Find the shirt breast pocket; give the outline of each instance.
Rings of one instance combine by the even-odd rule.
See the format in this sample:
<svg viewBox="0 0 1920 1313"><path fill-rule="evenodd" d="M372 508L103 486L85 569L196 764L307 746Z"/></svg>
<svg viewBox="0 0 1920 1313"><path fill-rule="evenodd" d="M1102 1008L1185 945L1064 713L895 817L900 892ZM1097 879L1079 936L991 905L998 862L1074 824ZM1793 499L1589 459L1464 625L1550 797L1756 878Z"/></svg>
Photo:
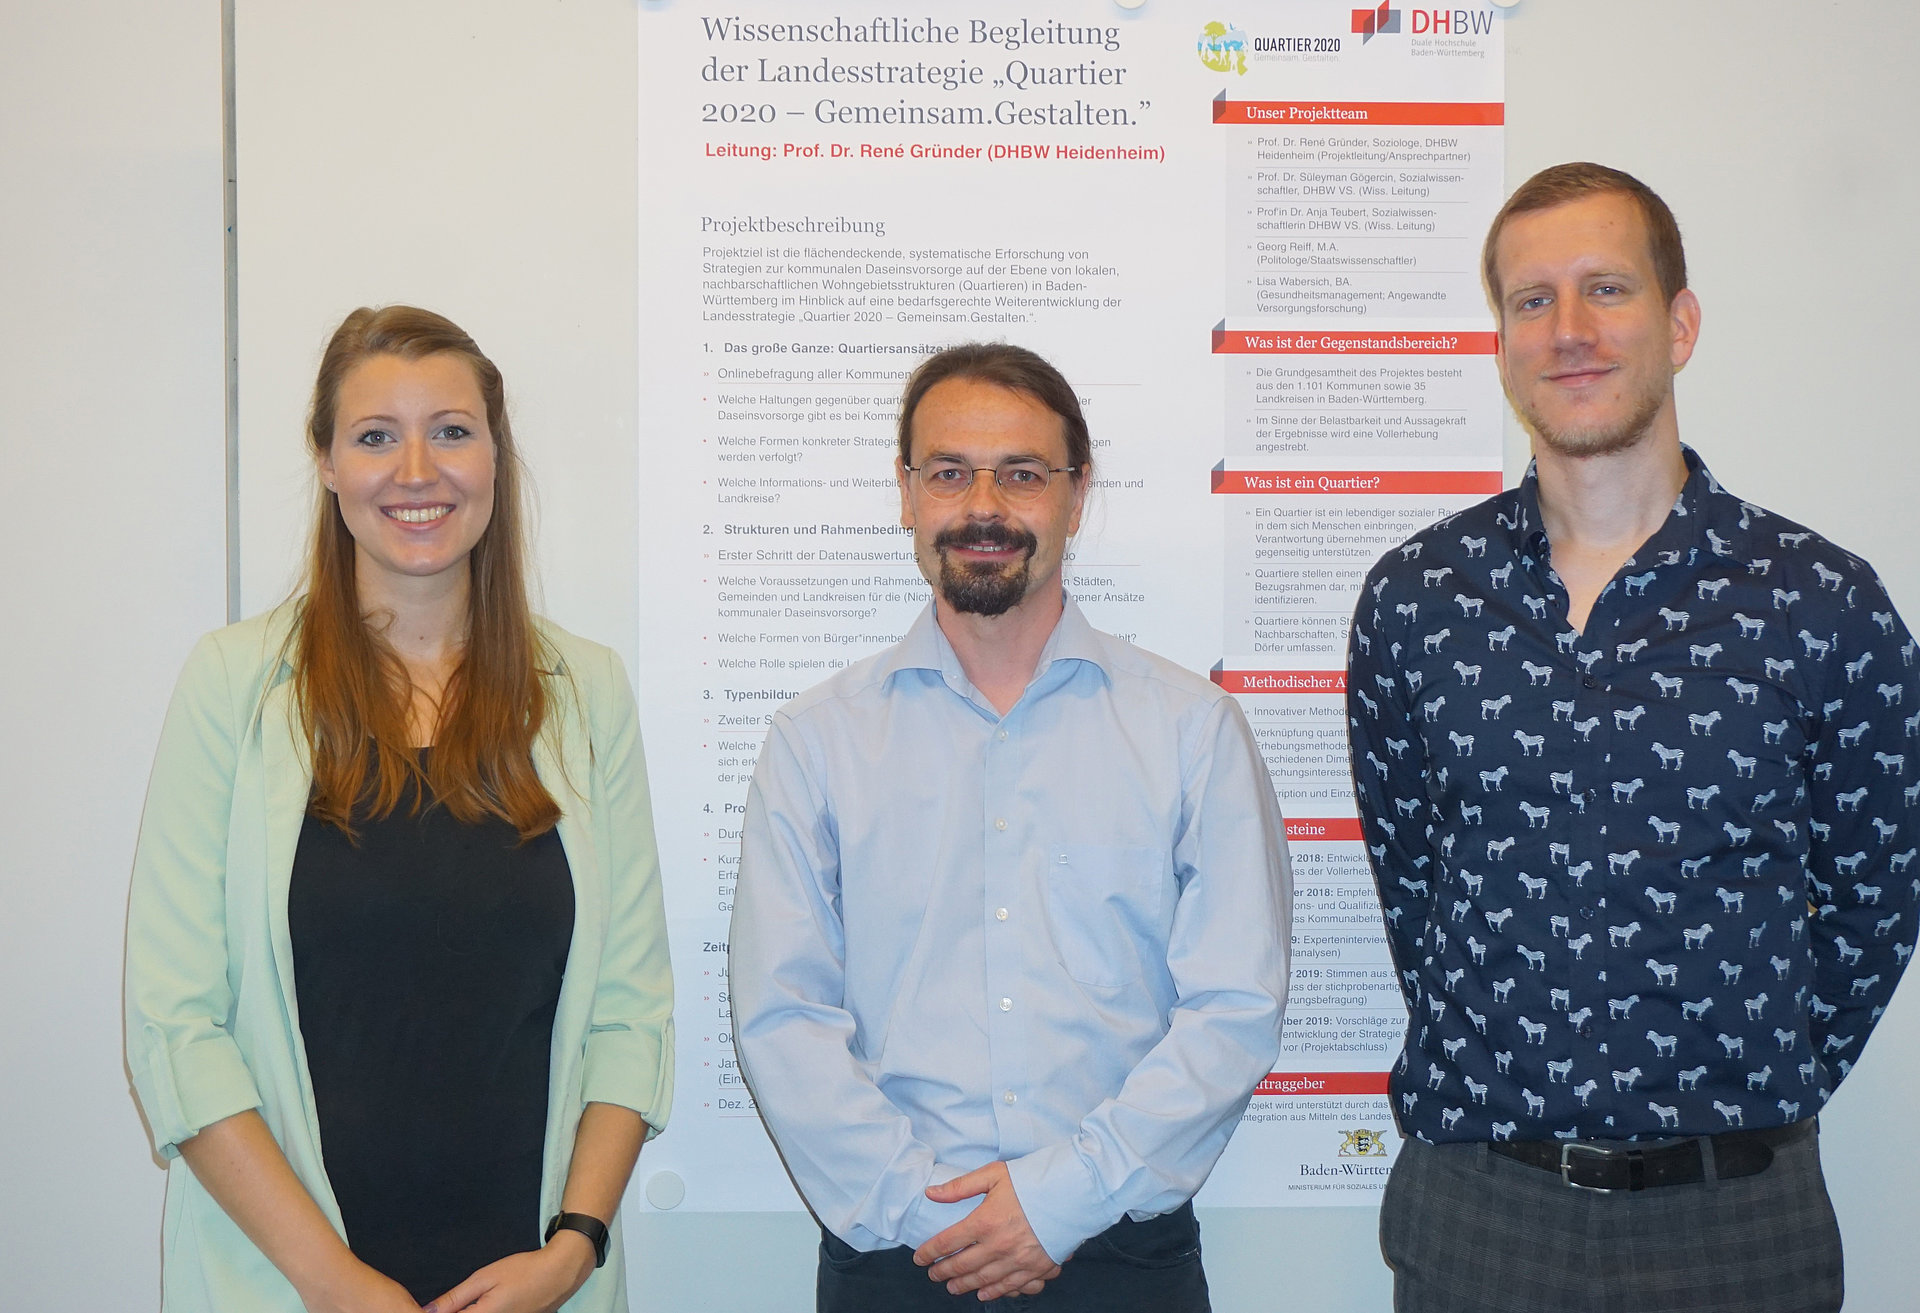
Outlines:
<svg viewBox="0 0 1920 1313"><path fill-rule="evenodd" d="M1084 985L1109 988L1129 984L1141 977L1143 946L1164 950L1165 932L1162 924L1165 855L1149 847L1068 843L1047 850L1047 903L1055 945L1070 976Z"/></svg>

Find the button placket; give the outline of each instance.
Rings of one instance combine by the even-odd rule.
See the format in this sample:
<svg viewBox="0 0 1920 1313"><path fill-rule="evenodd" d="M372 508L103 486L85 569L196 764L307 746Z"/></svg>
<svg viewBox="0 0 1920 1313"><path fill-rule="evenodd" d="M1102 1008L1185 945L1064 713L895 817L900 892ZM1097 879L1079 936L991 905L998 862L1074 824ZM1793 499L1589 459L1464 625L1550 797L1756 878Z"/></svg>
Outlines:
<svg viewBox="0 0 1920 1313"><path fill-rule="evenodd" d="M1597 719L1586 737L1574 735L1573 750L1576 782L1585 794L1586 807L1575 820L1578 838L1570 841L1580 860L1569 862L1574 868L1591 862L1579 887L1568 889L1578 900L1580 934L1593 936L1589 947L1569 962L1570 988L1576 996L1571 1012L1589 1009L1592 1015L1571 1031L1570 1052L1579 1070L1604 1079L1605 1017L1608 997L1610 954L1604 929L1609 887L1609 818L1613 794L1614 712L1620 703L1611 679L1613 663L1604 656L1581 676L1576 723ZM1605 652L1604 640L1588 645L1587 638L1598 631L1600 606L1597 602L1576 650Z"/></svg>
<svg viewBox="0 0 1920 1313"><path fill-rule="evenodd" d="M1013 826L1013 807L1020 794L1020 767L1009 724L1003 719L985 738L984 856L983 913L987 916L984 997L991 1085L1002 1090L1004 1108L1017 1103L1017 1090L1026 1078L1026 1035L1022 1021L1012 1013L1026 981L1021 930L1009 924L1012 908L1032 893L1024 888L1033 854L1022 850L1033 841L1028 825ZM998 1136L1003 1143L1020 1138L1019 1128L1001 1121Z"/></svg>

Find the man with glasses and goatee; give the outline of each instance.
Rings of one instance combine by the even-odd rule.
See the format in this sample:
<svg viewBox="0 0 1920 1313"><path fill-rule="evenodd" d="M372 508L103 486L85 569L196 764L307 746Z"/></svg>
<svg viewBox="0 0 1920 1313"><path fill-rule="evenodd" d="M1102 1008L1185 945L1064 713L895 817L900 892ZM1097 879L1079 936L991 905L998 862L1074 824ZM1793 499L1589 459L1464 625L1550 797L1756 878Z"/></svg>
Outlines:
<svg viewBox="0 0 1920 1313"><path fill-rule="evenodd" d="M1017 1293L1041 1309L1184 1313L1209 1307L1191 1203L1277 1053L1287 978L1291 888L1280 810L1240 707L1206 680L1091 627L1063 590L1060 568L1091 483L1090 439L1076 394L1053 366L1021 347L978 343L940 352L914 372L903 397L896 468L903 518L935 596L901 642L801 695L775 716L749 795L731 941L734 1024L743 1073L792 1175L822 1225L817 1304L821 1310L959 1308Z"/></svg>

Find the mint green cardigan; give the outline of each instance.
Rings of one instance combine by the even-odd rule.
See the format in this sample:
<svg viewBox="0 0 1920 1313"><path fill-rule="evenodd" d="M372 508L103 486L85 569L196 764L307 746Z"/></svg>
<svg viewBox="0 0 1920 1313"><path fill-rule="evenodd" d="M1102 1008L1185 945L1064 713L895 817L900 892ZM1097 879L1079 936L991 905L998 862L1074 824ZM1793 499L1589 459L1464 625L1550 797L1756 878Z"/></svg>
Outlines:
<svg viewBox="0 0 1920 1313"><path fill-rule="evenodd" d="M291 604L204 637L187 662L165 719L141 824L130 897L125 980L127 1062L157 1152L169 1162L163 1240L163 1304L168 1313L302 1313L295 1290L202 1188L177 1147L213 1121L257 1107L296 1173L337 1229L345 1232L325 1169L300 1024L286 915L291 868L312 781L285 653L295 610ZM534 750L537 773L563 809L558 829L575 887L575 924L554 1025L540 1210L526 1219L527 1248L539 1247L544 1219L558 1210L580 1113L589 1100L632 1108L658 1133L670 1113L673 1069L672 989L660 878L635 704L624 670L612 651L543 624L550 711ZM608 1260L565 1307L571 1313L608 1313L628 1307L618 1225Z"/></svg>

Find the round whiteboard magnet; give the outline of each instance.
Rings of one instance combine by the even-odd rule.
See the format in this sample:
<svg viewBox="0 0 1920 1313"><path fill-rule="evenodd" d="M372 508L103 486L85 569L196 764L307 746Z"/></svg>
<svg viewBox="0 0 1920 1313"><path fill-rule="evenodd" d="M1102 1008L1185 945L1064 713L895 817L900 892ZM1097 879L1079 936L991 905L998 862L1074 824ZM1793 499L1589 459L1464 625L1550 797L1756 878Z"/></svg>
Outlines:
<svg viewBox="0 0 1920 1313"><path fill-rule="evenodd" d="M1145 0L1114 0L1120 9L1133 10L1143 7Z"/></svg>
<svg viewBox="0 0 1920 1313"><path fill-rule="evenodd" d="M1521 0L1488 0L1493 6L1504 9L1508 9L1517 7Z"/></svg>
<svg viewBox="0 0 1920 1313"><path fill-rule="evenodd" d="M676 1208L684 1201L686 1192L684 1180L675 1171L663 1170L649 1177L645 1186L645 1197L650 1206L664 1211Z"/></svg>

